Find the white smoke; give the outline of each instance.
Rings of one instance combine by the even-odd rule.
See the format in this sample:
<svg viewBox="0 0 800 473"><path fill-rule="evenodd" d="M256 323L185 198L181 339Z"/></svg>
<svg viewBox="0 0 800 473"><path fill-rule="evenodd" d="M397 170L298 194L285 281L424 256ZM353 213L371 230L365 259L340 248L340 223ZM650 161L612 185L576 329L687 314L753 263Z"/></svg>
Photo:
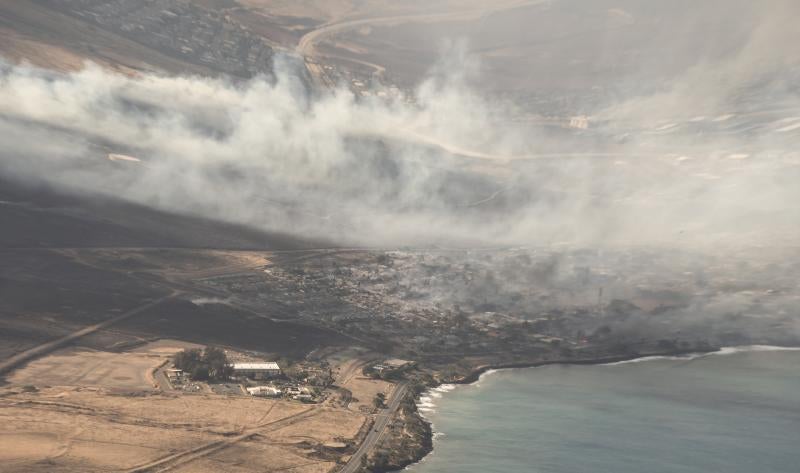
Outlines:
<svg viewBox="0 0 800 473"><path fill-rule="evenodd" d="M688 245L693 244L786 243L796 239L800 220L800 158L795 150L797 132L787 131L793 117L780 116L743 136L722 132L704 135L682 128L666 135L662 123L647 129L630 127L642 111L665 99L662 95L628 100L591 131L598 136L587 145L571 144L572 137L586 138L586 132L561 132L556 139L546 128L505 126L514 107L487 101L468 87L457 61L451 61L418 87L414 102L360 98L343 89L311 98L287 66L279 66L275 81L257 78L243 84L201 77L123 76L89 64L79 72L58 74L22 65L3 65L0 77L0 171L24 179L41 179L75 191L105 194L171 211L206 216L268 230L353 244L385 246L436 243L531 244L561 242ZM730 105L723 95L693 111L684 95L680 112L683 117ZM128 155L140 160L108 160L108 154ZM741 57L751 59L750 49L762 49L747 44ZM796 100L790 91L781 91L787 99ZM553 154L554 143L565 151ZM681 92L669 91L671 101ZM695 80L692 70L684 80Z"/></svg>

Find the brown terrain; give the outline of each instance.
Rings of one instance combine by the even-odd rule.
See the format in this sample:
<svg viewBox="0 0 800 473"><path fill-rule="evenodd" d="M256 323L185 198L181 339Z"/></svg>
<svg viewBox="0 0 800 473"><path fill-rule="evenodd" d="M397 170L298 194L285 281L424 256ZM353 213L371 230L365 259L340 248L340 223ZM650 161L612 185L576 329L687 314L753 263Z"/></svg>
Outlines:
<svg viewBox="0 0 800 473"><path fill-rule="evenodd" d="M281 469L315 472L330 470L334 462L308 457L313 447L337 438L353 438L364 421L362 416L345 411L321 407L310 407L295 403L206 394L176 395L157 393L117 394L102 387L72 386L43 387L36 393L5 395L1 401L3 422L2 430L4 471L28 471L33 468L45 468L49 471L224 471L259 471Z"/></svg>

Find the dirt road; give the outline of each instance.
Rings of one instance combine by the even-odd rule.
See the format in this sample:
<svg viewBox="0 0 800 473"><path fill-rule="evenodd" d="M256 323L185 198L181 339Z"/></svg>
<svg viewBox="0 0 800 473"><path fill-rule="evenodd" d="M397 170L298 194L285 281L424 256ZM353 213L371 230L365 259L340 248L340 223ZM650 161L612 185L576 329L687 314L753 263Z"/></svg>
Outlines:
<svg viewBox="0 0 800 473"><path fill-rule="evenodd" d="M306 419L318 413L318 407L312 407L299 413L277 420L245 429L241 434L221 440L202 445L191 449L166 456L129 470L126 473L163 472L168 471L219 451L241 441L246 440L256 435L280 429Z"/></svg>
<svg viewBox="0 0 800 473"><path fill-rule="evenodd" d="M163 297L146 303L124 313L100 323L83 328L61 338L42 344L30 349L17 354L0 363L0 374L4 374L25 363L62 347L80 338L108 327L112 325L136 315L180 294L179 290Z"/></svg>

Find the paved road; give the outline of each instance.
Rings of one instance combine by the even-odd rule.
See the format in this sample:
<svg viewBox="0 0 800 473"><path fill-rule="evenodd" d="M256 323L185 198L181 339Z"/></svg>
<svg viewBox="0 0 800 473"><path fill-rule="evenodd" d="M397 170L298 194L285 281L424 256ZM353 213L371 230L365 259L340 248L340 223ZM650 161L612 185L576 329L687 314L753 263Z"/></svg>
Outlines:
<svg viewBox="0 0 800 473"><path fill-rule="evenodd" d="M491 13L516 8L546 3L553 0L505 0L486 3L486 7L463 11L450 11L438 13L432 13L397 15L392 16L360 18L325 24L320 27L305 34L300 40L296 49L297 53L304 57L313 57L315 53L315 45L320 42L326 37L334 34L364 26L412 22L453 21L475 19Z"/></svg>
<svg viewBox="0 0 800 473"><path fill-rule="evenodd" d="M305 59L307 70L318 85L329 87L336 86L328 77L316 58L317 54L316 45L328 37L335 34L365 26L387 25L411 22L431 22L475 20L489 14L510 9L547 3L554 0L495 0L480 8L432 13L425 13L409 14L379 17L354 18L326 23L302 36L296 48L296 53ZM385 70L383 66L355 59L355 61L375 68L380 74ZM345 60L354 60L349 58Z"/></svg>
<svg viewBox="0 0 800 473"><path fill-rule="evenodd" d="M78 339L138 314L178 295L179 291L174 291L173 293L158 299L151 301L110 319L97 324L86 327L61 338L42 344L30 349L17 354L0 363L0 374L6 373L23 364L43 355L47 354L72 342Z"/></svg>
<svg viewBox="0 0 800 473"><path fill-rule="evenodd" d="M352 456L346 465L340 471L340 473L355 473L361 466L361 458L368 454L375 446L380 439L393 414L397 411L409 385L406 381L398 384L393 393L387 407L379 412L376 417L375 423L356 452Z"/></svg>

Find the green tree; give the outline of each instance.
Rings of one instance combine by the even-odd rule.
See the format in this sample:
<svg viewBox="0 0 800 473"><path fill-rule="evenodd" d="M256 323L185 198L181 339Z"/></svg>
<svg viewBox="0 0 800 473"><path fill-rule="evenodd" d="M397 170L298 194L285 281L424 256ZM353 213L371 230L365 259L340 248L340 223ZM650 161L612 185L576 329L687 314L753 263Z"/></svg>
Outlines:
<svg viewBox="0 0 800 473"><path fill-rule="evenodd" d="M175 355L174 363L177 368L191 374L196 366L200 365L202 358L202 353L200 349L187 349L180 352Z"/></svg>
<svg viewBox="0 0 800 473"><path fill-rule="evenodd" d="M232 369L228 362L225 352L219 348L213 347L208 347L204 350L196 349L188 349L176 354L174 360L175 367L187 373L193 380L220 380L227 379L232 374Z"/></svg>
<svg viewBox="0 0 800 473"><path fill-rule="evenodd" d="M212 347L207 347L203 354L203 362L207 365L208 373L210 379L227 379L232 373L232 369L228 362L227 357L224 351L218 348Z"/></svg>
<svg viewBox="0 0 800 473"><path fill-rule="evenodd" d="M204 381L209 379L209 374L208 367L203 364L199 364L194 366L190 372L190 377L194 380L200 381Z"/></svg>

